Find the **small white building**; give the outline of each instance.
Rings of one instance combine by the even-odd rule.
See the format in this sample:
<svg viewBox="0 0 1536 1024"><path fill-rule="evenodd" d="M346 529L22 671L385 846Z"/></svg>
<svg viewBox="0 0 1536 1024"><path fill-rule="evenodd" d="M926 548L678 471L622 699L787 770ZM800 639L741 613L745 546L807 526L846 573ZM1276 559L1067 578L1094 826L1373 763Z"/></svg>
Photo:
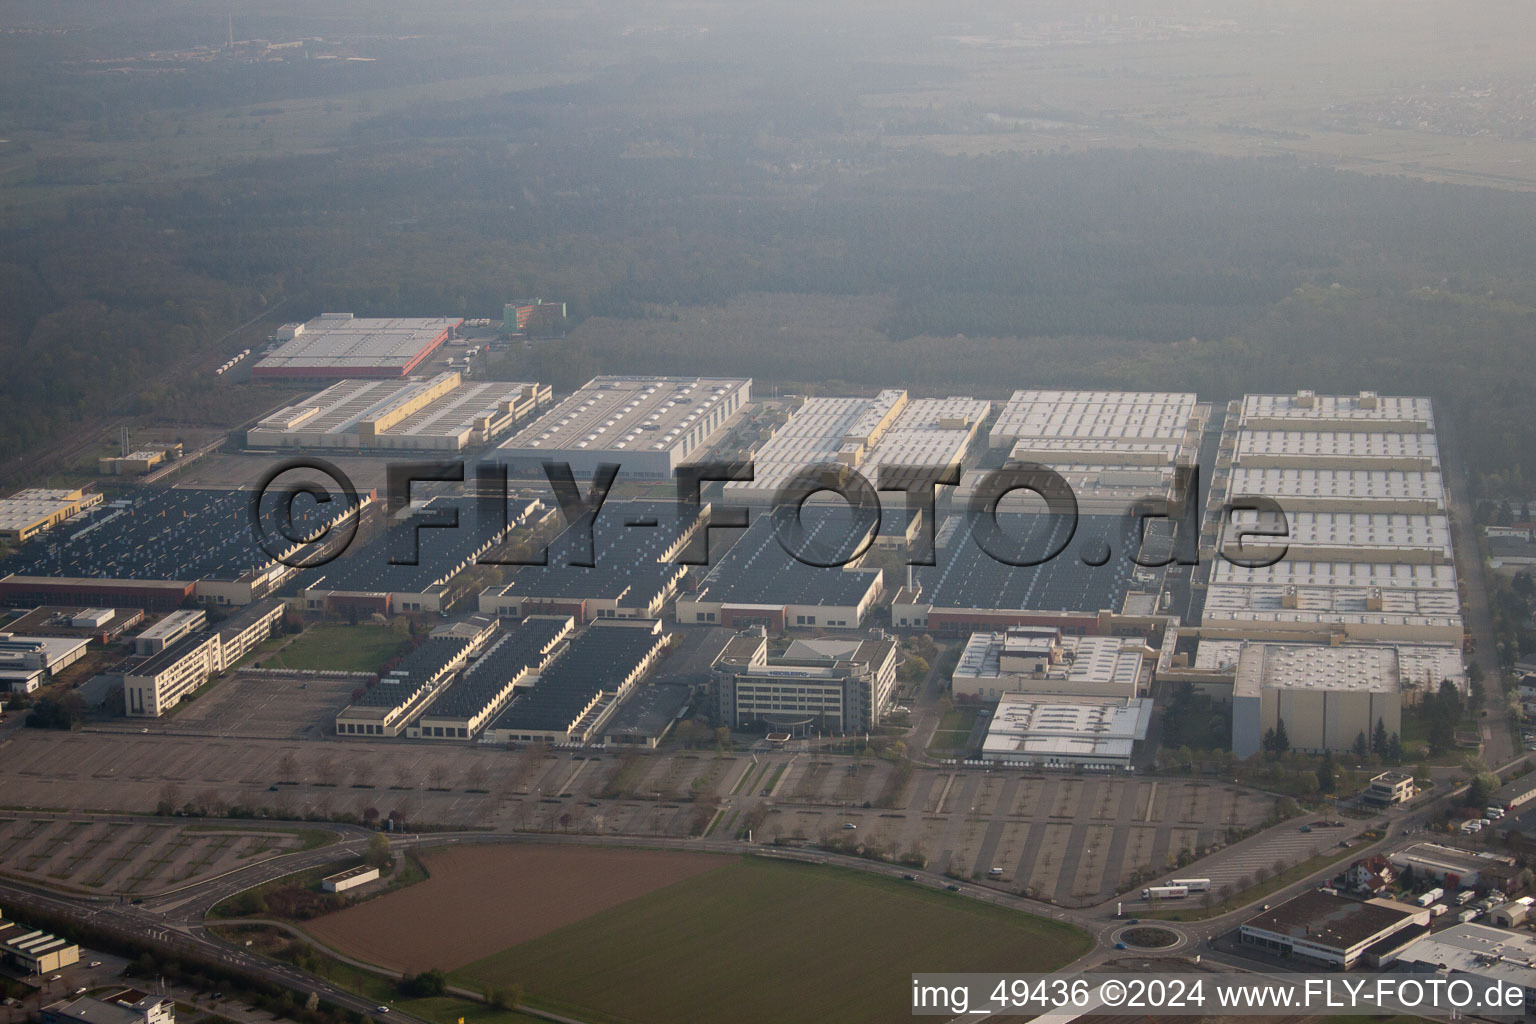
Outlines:
<svg viewBox="0 0 1536 1024"><path fill-rule="evenodd" d="M179 609L168 614L136 636L134 640L136 654L146 657L158 653L179 640L206 626L207 613L200 609Z"/></svg>
<svg viewBox="0 0 1536 1024"><path fill-rule="evenodd" d="M15 693L29 693L34 691L48 678L73 664L85 655L90 642L85 639L61 637L38 637L0 633L0 689L7 689Z"/></svg>
<svg viewBox="0 0 1536 1024"><path fill-rule="evenodd" d="M324 877L321 884L325 892L340 893L366 884L380 878L380 868L368 865L362 865Z"/></svg>

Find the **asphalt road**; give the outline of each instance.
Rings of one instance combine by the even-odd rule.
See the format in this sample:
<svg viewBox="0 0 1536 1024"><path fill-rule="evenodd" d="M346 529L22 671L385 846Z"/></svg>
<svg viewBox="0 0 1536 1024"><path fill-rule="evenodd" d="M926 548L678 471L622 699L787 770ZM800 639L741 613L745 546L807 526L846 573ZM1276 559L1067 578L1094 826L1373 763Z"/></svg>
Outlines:
<svg viewBox="0 0 1536 1024"><path fill-rule="evenodd" d="M1485 570L1478 540L1478 532L1464 468L1444 472L1451 522L1456 567L1466 596L1462 603L1464 621L1475 642L1478 662L1485 671L1483 686L1485 694L1484 715L1479 724L1484 748L1484 760L1491 766L1505 764L1523 751L1516 748L1503 691L1502 672L1495 643ZM1456 425L1446 420L1438 424L1442 453L1449 448L1463 453ZM1466 459L1453 459L1455 467L1465 467Z"/></svg>

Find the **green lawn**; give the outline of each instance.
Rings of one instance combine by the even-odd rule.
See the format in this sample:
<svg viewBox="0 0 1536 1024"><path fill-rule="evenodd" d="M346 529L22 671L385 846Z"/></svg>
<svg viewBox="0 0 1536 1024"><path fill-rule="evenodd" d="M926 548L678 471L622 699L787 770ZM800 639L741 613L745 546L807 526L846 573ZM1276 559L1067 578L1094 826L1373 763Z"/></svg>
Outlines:
<svg viewBox="0 0 1536 1024"><path fill-rule="evenodd" d="M629 902L453 972L456 982L468 986L522 984L531 1004L589 1021L658 1024L730 1021L734 1024L855 1023L907 1019L912 972L1049 972L1077 958L1091 947L1089 935L1075 928L923 886L849 870L748 857Z"/></svg>
<svg viewBox="0 0 1536 1024"><path fill-rule="evenodd" d="M252 662L266 668L375 672L404 646L407 640L387 626L320 624L311 627L293 639L277 653L260 649L252 654Z"/></svg>
<svg viewBox="0 0 1536 1024"><path fill-rule="evenodd" d="M543 1019L508 1010L500 1010L485 1003L451 996L428 998L406 998L401 996L394 980L359 969L309 947L310 953L304 967L335 984L381 1005L388 1005L436 1024L456 1024L462 1018L465 1024L544 1024ZM256 945L256 952L292 963L292 941L285 935L267 926L214 926L214 933L234 944L241 944L249 937Z"/></svg>
<svg viewBox="0 0 1536 1024"><path fill-rule="evenodd" d="M928 749L930 756L940 756L951 751L964 748L967 744L976 721L979 708L953 708L944 714L930 741Z"/></svg>

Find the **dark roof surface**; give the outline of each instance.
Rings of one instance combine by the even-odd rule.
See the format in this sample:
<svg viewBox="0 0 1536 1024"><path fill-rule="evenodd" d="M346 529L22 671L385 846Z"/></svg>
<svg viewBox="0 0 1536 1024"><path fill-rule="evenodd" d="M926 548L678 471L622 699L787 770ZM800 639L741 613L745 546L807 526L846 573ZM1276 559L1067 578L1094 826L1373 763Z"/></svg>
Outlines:
<svg viewBox="0 0 1536 1024"><path fill-rule="evenodd" d="M880 577L879 569L857 569L809 564L791 554L780 540L781 530L770 515L756 515L753 522L711 569L702 585L702 599L730 604L847 606L857 604ZM812 561L829 562L854 554L870 532L844 508L806 507L801 522L806 534L803 543L785 531L788 546L810 554Z"/></svg>
<svg viewBox="0 0 1536 1024"><path fill-rule="evenodd" d="M561 730L569 729L600 692L612 689L665 639L665 634L652 633L642 628L596 626L589 628L574 638L544 670L535 686L518 693L492 725L492 729Z"/></svg>
<svg viewBox="0 0 1536 1024"><path fill-rule="evenodd" d="M394 668L374 685L365 689L362 696L352 701L354 705L380 707L394 707L406 702L429 683L440 676L445 667L461 656L470 645L469 641L459 638L431 638L405 655Z"/></svg>
<svg viewBox="0 0 1536 1024"><path fill-rule="evenodd" d="M672 559L661 561L662 555L694 521L678 517L678 508L673 502L610 500L601 507L595 519L585 519L569 525L550 545L547 566L520 566L504 592L509 595L541 599L616 599L627 596L633 604L646 605L686 571ZM586 533L590 522L592 534L591 567L570 564L575 559L587 560Z"/></svg>
<svg viewBox="0 0 1536 1024"><path fill-rule="evenodd" d="M683 684L653 683L639 687L619 708L605 734L643 737L658 736L686 707L693 691L693 687Z"/></svg>
<svg viewBox="0 0 1536 1024"><path fill-rule="evenodd" d="M561 633L569 619L554 617L532 617L519 624L511 627L436 696L425 712L425 716L439 717L468 718L484 711L508 682L546 663L558 644Z"/></svg>
<svg viewBox="0 0 1536 1024"><path fill-rule="evenodd" d="M250 490L146 488L124 499L107 503L23 544L13 555L0 563L0 577L10 573L31 576L160 581L232 580L272 562L253 534L249 519ZM295 521L289 531L301 534L337 510L319 507L312 499L301 496L293 503ZM264 497L263 514L269 536L279 537L278 510L286 499L274 491Z"/></svg>
<svg viewBox="0 0 1536 1024"><path fill-rule="evenodd" d="M1301 894L1248 920L1245 925L1322 945L1343 948L1351 947L1413 915L1414 909L1405 907L1400 910L1312 890Z"/></svg>
<svg viewBox="0 0 1536 1024"><path fill-rule="evenodd" d="M476 554L494 538L494 531L481 528L473 498L441 496L428 500L421 509L396 522L362 548L306 573L302 588L354 593L422 593L446 582L475 558ZM449 529L446 525L456 514L457 526Z"/></svg>
<svg viewBox="0 0 1536 1024"><path fill-rule="evenodd" d="M1085 612L1120 609L1138 567L1129 557L1136 551L1138 524L1134 518L1118 516L1081 516L1069 542L1070 519L1053 515L1003 514L997 517L1014 561L1026 561L1042 557L1067 542L1060 555L1034 566L1015 566L996 559L977 543L967 518L956 515L942 524L936 565L915 570L924 602L939 608L964 608ZM1107 547L1109 556L1101 565L1086 564L1103 559Z"/></svg>

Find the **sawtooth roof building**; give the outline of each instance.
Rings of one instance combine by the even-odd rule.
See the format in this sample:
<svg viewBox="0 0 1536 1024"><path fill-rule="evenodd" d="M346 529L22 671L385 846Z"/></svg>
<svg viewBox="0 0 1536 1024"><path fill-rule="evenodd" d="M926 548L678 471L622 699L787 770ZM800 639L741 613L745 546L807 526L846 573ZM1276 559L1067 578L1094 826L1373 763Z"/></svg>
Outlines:
<svg viewBox="0 0 1536 1024"><path fill-rule="evenodd" d="M590 477L601 463L619 464L621 476L634 479L671 480L677 467L706 452L751 401L751 379L650 376L598 376L501 444L494 454L520 472L538 473L545 462L567 463L578 478Z"/></svg>
<svg viewBox="0 0 1536 1024"><path fill-rule="evenodd" d="M960 465L971 453L981 427L993 409L990 401L966 397L912 399L905 390L888 389L872 397L808 397L790 415L788 419L754 455L754 481L726 484L723 493L731 504L769 505L779 498L784 487L812 466L835 464L860 471L874 486L886 482L898 483L913 471ZM881 467L887 467L887 480L881 481Z"/></svg>
<svg viewBox="0 0 1536 1024"><path fill-rule="evenodd" d="M1283 721L1292 744L1300 749L1346 749L1363 729L1369 737L1378 721L1396 733L1400 707L1447 680L1466 688L1461 653L1465 633L1432 405L1428 398L1383 396L1370 391L1332 397L1304 390L1288 395L1251 395L1231 404L1220 441L1201 541L1208 573L1194 582L1204 587L1194 674L1227 674L1234 682L1234 750L1241 754L1257 751L1261 733ZM1274 500L1284 513L1225 510L1254 495ZM1250 535L1255 528L1284 534L1275 540ZM1222 555L1274 564L1244 566Z"/></svg>
<svg viewBox="0 0 1536 1024"><path fill-rule="evenodd" d="M159 610L174 608L191 598L214 605L245 605L269 595L297 572L268 554L253 535L250 520L250 490L144 488L127 497L100 505L62 529L32 539L0 564L0 600L10 603L120 605ZM302 532L340 523L357 510L296 501L294 529ZM275 491L266 494L261 515L267 537L279 537L283 496ZM278 553L289 557L304 546L294 542Z"/></svg>
<svg viewBox="0 0 1536 1024"><path fill-rule="evenodd" d="M591 567L571 563L586 560L587 521L571 524L550 544L547 566L518 566L508 583L486 589L479 596L479 612L508 617L542 614L570 615L580 624L599 618L658 618L688 572L678 560L684 548L707 526L711 509L706 504L691 518L679 518L677 505L673 502L608 500L590 523L592 540Z"/></svg>
<svg viewBox="0 0 1536 1024"><path fill-rule="evenodd" d="M790 628L818 628L857 629L884 592L883 570L857 567L862 555L843 566L810 564L791 554L781 542L772 517L761 514L721 557L710 556L714 566L695 589L679 596L675 609L678 623L716 625L738 628L762 624L777 633ZM846 507L806 505L803 518L807 546L819 545L816 561L837 561L873 545L874 525L855 520Z"/></svg>
<svg viewBox="0 0 1536 1024"><path fill-rule="evenodd" d="M1003 407L989 434L990 448L1007 452L1005 464L1029 463L1047 466L1062 475L1072 488L1082 514L1119 514L1146 497L1172 497L1177 467L1194 467L1211 408L1192 393L1135 392L1087 390L1018 390Z"/></svg>
<svg viewBox="0 0 1536 1024"><path fill-rule="evenodd" d="M892 622L896 627L927 629L951 635L998 631L1014 625L1055 627L1065 634L1108 634L1119 624L1145 626L1158 618L1164 570L1137 565L1130 556L1141 550L1145 561L1150 548L1141 541L1139 521L1131 516L1080 516L1074 530L1070 519L1057 515L1002 512L996 517L1015 560L1038 559L1059 548L1062 553L1032 566L1015 566L1001 562L979 544L965 514L946 517L936 531L936 565L914 567L911 585L902 588L893 600ZM1156 536L1156 521L1148 531L1148 543L1163 543Z"/></svg>

